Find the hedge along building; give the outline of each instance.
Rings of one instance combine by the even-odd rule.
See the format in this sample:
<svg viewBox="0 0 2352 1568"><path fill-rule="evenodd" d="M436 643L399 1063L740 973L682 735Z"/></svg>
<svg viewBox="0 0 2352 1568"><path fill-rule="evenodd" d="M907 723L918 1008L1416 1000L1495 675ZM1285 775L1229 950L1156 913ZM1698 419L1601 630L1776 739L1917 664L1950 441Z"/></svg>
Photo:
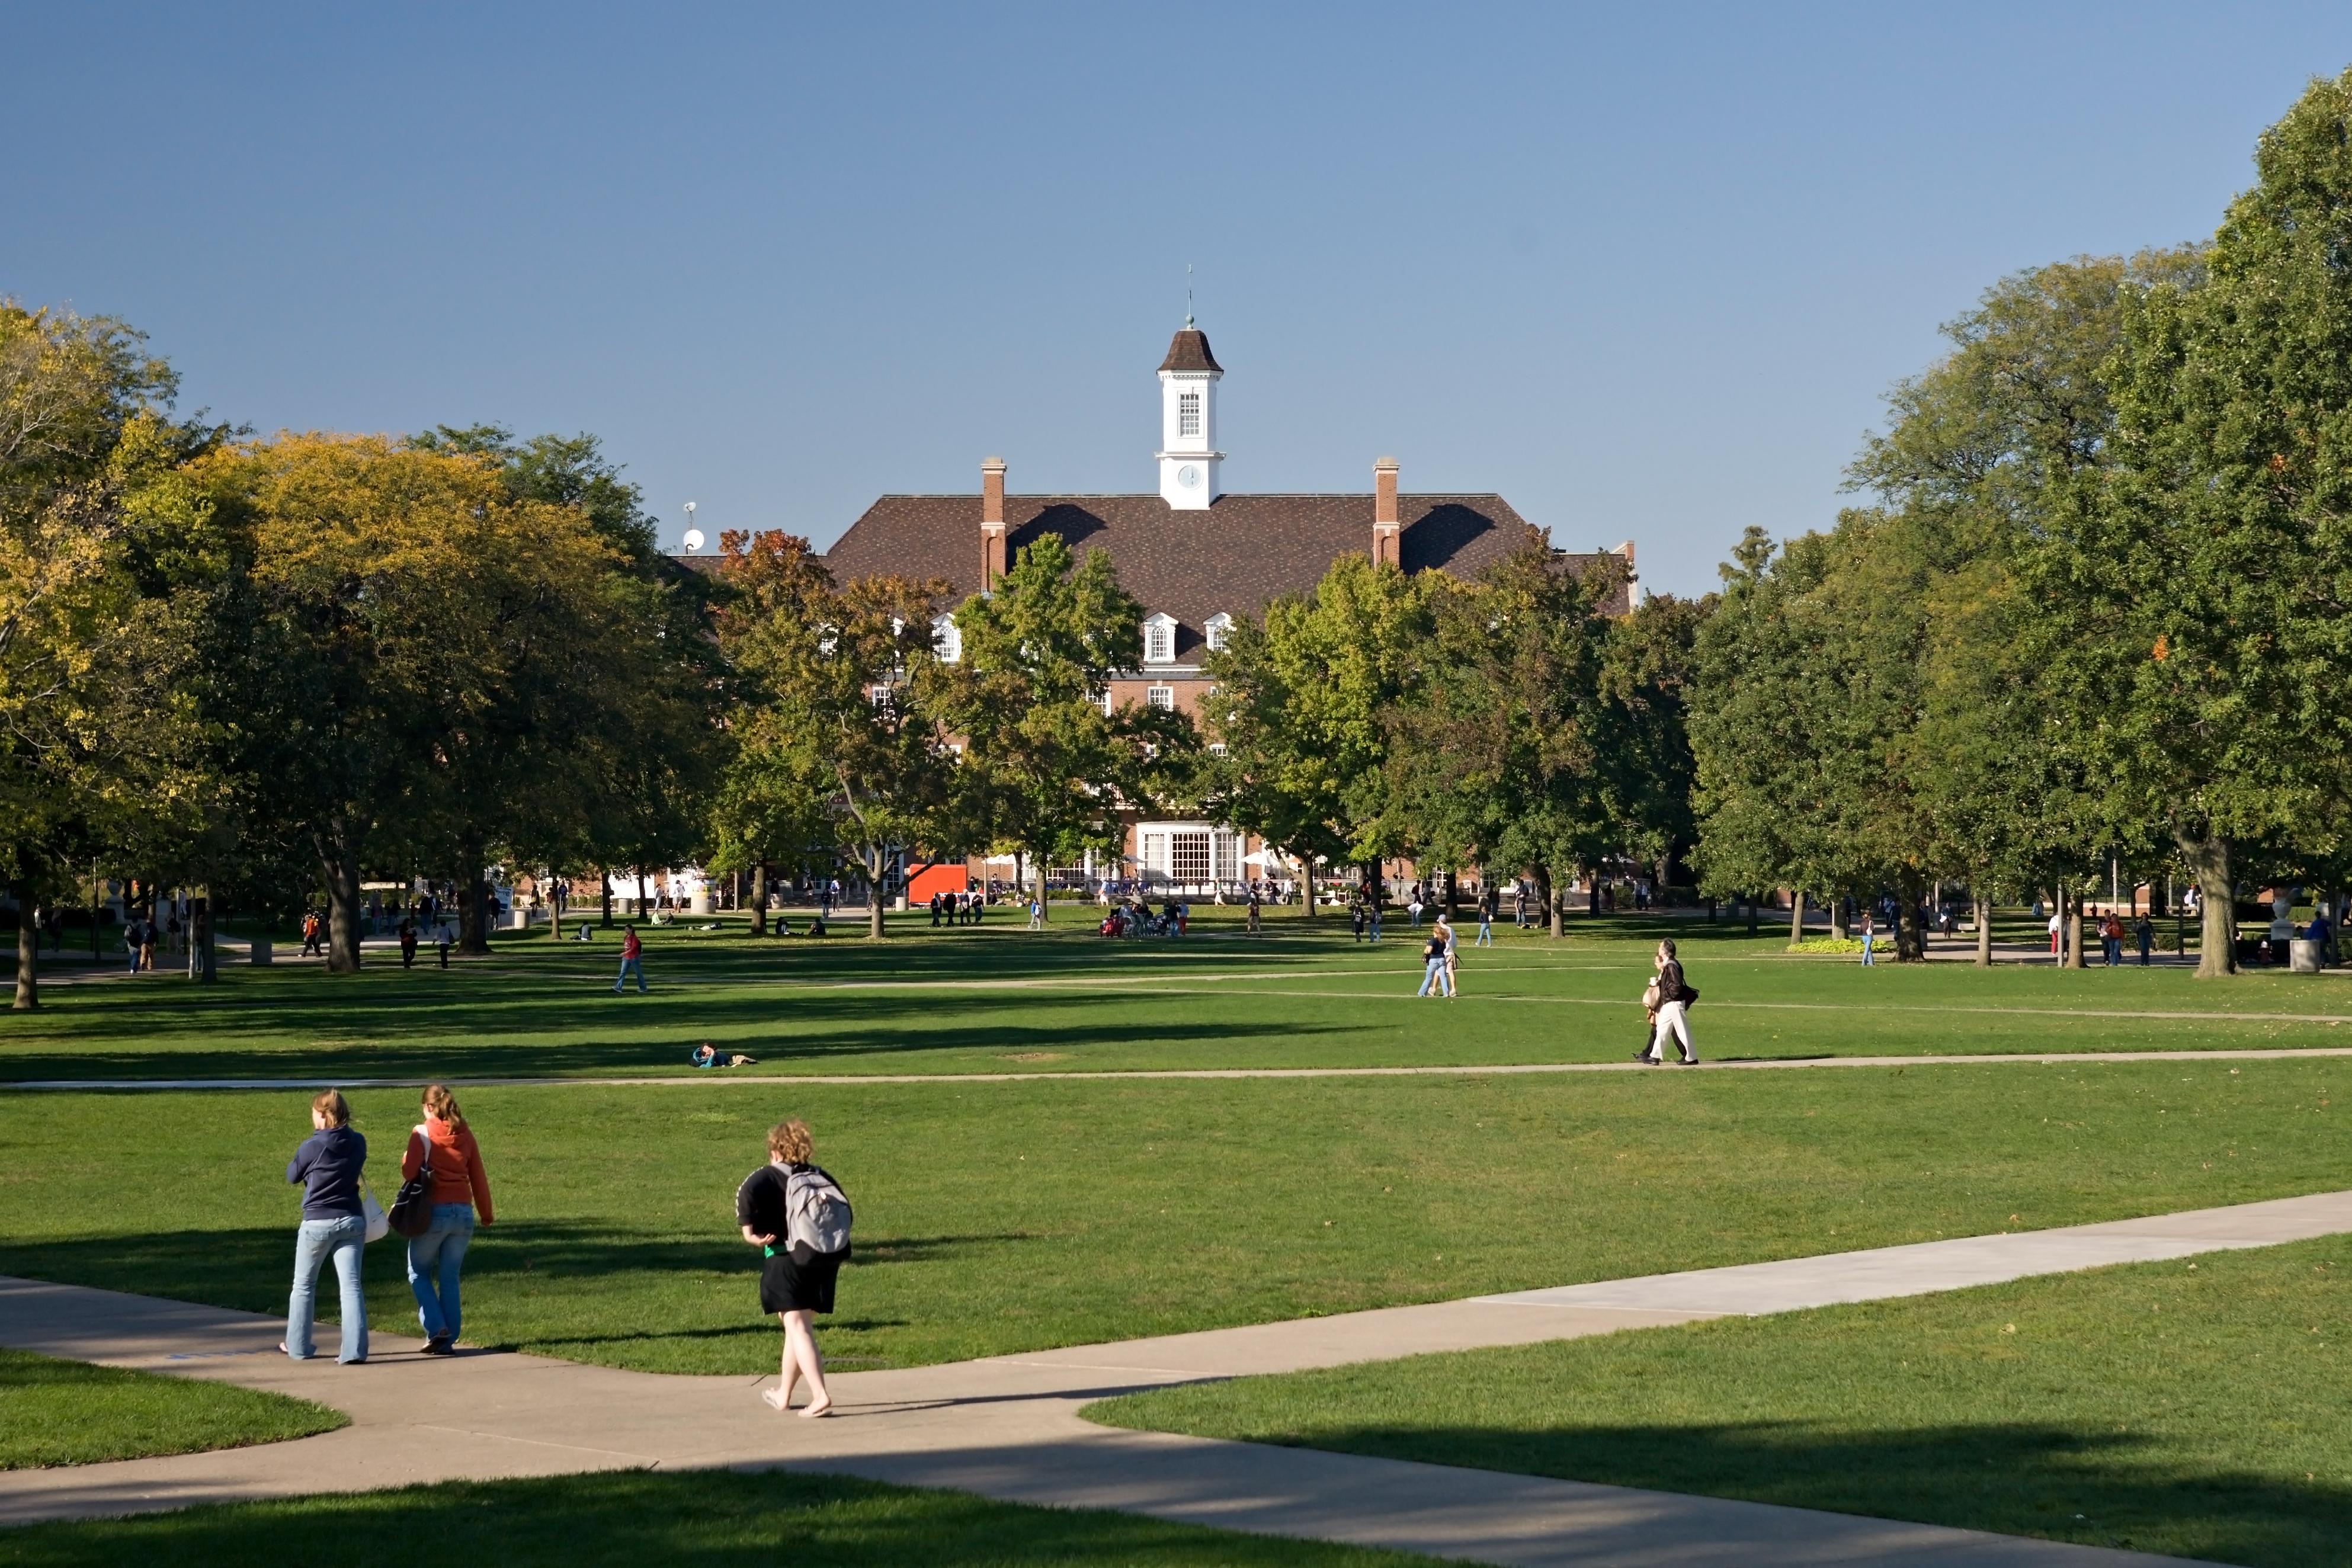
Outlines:
<svg viewBox="0 0 2352 1568"><path fill-rule="evenodd" d="M883 496L822 557L837 582L886 574L950 582L954 603L988 589L1024 546L1048 533L1059 535L1080 559L1091 549L1108 551L1121 584L1146 612L1134 664L1110 682L1108 701L1175 708L1195 716L1213 685L1202 663L1241 617L1257 617L1273 598L1311 591L1340 556L1359 552L1412 572L1433 570L1470 578L1519 547L1531 526L1498 494L1402 494L1395 458L1377 458L1369 493L1229 495L1222 489L1216 398L1223 371L1190 316L1158 369L1162 403L1155 495L1008 495L1006 462L992 455L982 463L977 494ZM1127 854L1147 879L1192 888L1249 879L1251 842L1221 824L1196 821L1139 821L1129 825ZM940 649L950 659L958 653L952 623L941 617ZM1634 546L1629 541L1612 553L1621 558L1629 594ZM1602 557L1560 554L1562 567L1572 571Z"/></svg>

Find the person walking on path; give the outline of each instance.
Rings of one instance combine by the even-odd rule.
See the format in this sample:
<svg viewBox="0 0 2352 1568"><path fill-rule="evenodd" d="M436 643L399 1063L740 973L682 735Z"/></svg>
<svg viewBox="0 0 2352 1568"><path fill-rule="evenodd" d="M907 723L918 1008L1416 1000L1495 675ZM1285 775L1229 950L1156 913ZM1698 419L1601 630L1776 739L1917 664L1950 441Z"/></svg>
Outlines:
<svg viewBox="0 0 2352 1568"><path fill-rule="evenodd" d="M1867 967L1874 965L1874 936L1872 914L1866 907L1861 914L1859 933L1862 943L1861 963Z"/></svg>
<svg viewBox="0 0 2352 1568"><path fill-rule="evenodd" d="M1498 902L1498 894L1490 888L1483 892L1477 906L1478 930L1475 946L1494 946L1492 925Z"/></svg>
<svg viewBox="0 0 2352 1568"><path fill-rule="evenodd" d="M278 1348L293 1359L307 1360L314 1354L315 1288L323 1263L331 1255L341 1288L341 1364L362 1364L368 1359L368 1328L362 1291L362 1264L366 1226L361 1184L366 1155L365 1139L349 1127L350 1107L340 1092L330 1090L316 1095L311 1104L312 1134L298 1149L287 1168L286 1181L305 1186L285 1336Z"/></svg>
<svg viewBox="0 0 2352 1568"><path fill-rule="evenodd" d="M157 967L158 927L152 909L141 920L141 938L137 967L152 973Z"/></svg>
<svg viewBox="0 0 2352 1568"><path fill-rule="evenodd" d="M640 994L644 994L647 989L641 966L642 943L633 925L625 925L621 956L620 971L613 989L615 994L624 994L624 988L630 977L635 976Z"/></svg>
<svg viewBox="0 0 2352 1568"><path fill-rule="evenodd" d="M2099 929L2103 946L2103 959L2105 967L2117 967L2121 964L2124 930L2121 920L2111 909L2101 921Z"/></svg>
<svg viewBox="0 0 2352 1568"><path fill-rule="evenodd" d="M1354 940L1359 943L1363 940L1367 924L1365 903L1360 897L1352 903L1350 913L1350 926Z"/></svg>
<svg viewBox="0 0 2352 1568"><path fill-rule="evenodd" d="M1435 929L1443 935L1446 994L1449 999L1458 996L1458 956L1456 930L1442 913L1436 921Z"/></svg>
<svg viewBox="0 0 2352 1568"><path fill-rule="evenodd" d="M418 1304L420 1323L427 1337L426 1355L452 1355L461 1329L460 1270L478 1221L487 1227L494 1218L490 1192L476 1141L449 1089L436 1083L425 1089L421 1103L425 1120L414 1128L401 1165L404 1183L430 1169L431 1221L424 1233L408 1240L407 1278Z"/></svg>
<svg viewBox="0 0 2352 1568"><path fill-rule="evenodd" d="M1247 908L1246 930L1249 935L1261 935L1263 930L1261 896L1258 884L1254 881L1249 887Z"/></svg>
<svg viewBox="0 0 2352 1568"><path fill-rule="evenodd" d="M415 918L404 918L399 929L399 936L403 968L413 968L418 946L418 932Z"/></svg>
<svg viewBox="0 0 2352 1568"><path fill-rule="evenodd" d="M1681 1065L1697 1065L1697 1060L1687 1021L1687 1008L1697 999L1697 991L1686 983L1672 938L1660 941L1654 960L1657 972L1649 998L1655 1014L1653 1037L1645 1050L1637 1053L1636 1060L1661 1065L1664 1044L1671 1035L1679 1046Z"/></svg>
<svg viewBox="0 0 2352 1568"><path fill-rule="evenodd" d="M1384 889L1376 886L1370 895L1368 904L1368 927L1369 942L1378 944L1381 938L1381 910L1384 900Z"/></svg>
<svg viewBox="0 0 2352 1568"><path fill-rule="evenodd" d="M2141 967L2149 966L2154 941L2154 928L2151 920L2145 914L2136 917L2134 931Z"/></svg>
<svg viewBox="0 0 2352 1568"><path fill-rule="evenodd" d="M767 1138L769 1163L744 1178L736 1194L737 1218L745 1241L762 1249L761 1309L779 1314L784 1332L780 1385L762 1393L763 1401L780 1412L788 1408L796 1383L805 1378L812 1398L798 1415L811 1418L824 1416L832 1405L813 1330L814 1315L834 1312L837 1271L849 1256L850 1206L835 1180L813 1163L813 1138L804 1122L789 1120L772 1128Z"/></svg>

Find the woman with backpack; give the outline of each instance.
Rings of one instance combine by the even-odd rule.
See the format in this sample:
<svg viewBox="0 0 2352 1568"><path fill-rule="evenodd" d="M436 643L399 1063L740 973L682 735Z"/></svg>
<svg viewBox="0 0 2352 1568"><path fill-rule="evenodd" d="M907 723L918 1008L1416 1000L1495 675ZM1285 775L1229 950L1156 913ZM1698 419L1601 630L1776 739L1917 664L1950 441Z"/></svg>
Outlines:
<svg viewBox="0 0 2352 1568"><path fill-rule="evenodd" d="M430 1174L431 1221L425 1230L408 1240L407 1276L418 1305L420 1323L427 1336L426 1355L453 1355L461 1326L459 1281L462 1260L475 1230L477 1209L482 1225L493 1223L492 1202L478 1145L449 1089L436 1083L424 1092L422 1105L425 1119L413 1130L402 1164L404 1184Z"/></svg>
<svg viewBox="0 0 2352 1568"><path fill-rule="evenodd" d="M736 1197L737 1219L745 1241L763 1249L761 1308L779 1314L784 1332L780 1386L761 1393L763 1400L779 1413L788 1408L797 1381L805 1377L812 1399L798 1414L809 1419L825 1415L832 1404L813 1329L814 1314L833 1312L837 1272L849 1255L850 1205L834 1177L812 1163L813 1139L805 1123L791 1119L771 1129L766 1143L771 1160L742 1181Z"/></svg>
<svg viewBox="0 0 2352 1568"><path fill-rule="evenodd" d="M1643 998L1654 1019L1651 1042L1635 1054L1635 1060L1654 1065L1663 1064L1662 1052L1664 1042L1671 1037L1678 1043L1682 1065L1698 1064L1685 1014L1698 998L1697 990L1687 984L1676 956L1675 943L1670 938L1660 941L1654 961L1658 972Z"/></svg>

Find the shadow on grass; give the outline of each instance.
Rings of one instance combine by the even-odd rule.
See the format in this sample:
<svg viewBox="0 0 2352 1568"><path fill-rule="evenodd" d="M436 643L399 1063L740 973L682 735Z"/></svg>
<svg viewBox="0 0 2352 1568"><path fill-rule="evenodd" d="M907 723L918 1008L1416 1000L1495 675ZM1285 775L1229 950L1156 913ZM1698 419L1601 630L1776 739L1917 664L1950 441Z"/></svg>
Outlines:
<svg viewBox="0 0 2352 1568"><path fill-rule="evenodd" d="M1468 1427L1344 1427L1258 1437L1276 1444L1941 1524L2279 1568L2341 1564L2352 1535L2352 1489L2341 1481L2204 1469L2162 1453L2157 1437L2026 1423L1882 1430L1825 1429L1811 1424L1759 1422L1715 1426L1576 1427L1535 1431Z"/></svg>
<svg viewBox="0 0 2352 1568"><path fill-rule="evenodd" d="M290 1226L26 1241L0 1239L0 1273L268 1314L285 1312L296 1234ZM496 1280L582 1281L629 1275L694 1274L757 1277L760 1260L736 1235L679 1236L636 1232L595 1220L509 1221L478 1233L463 1265L469 1284ZM954 1260L964 1249L1044 1239L1022 1233L874 1239L858 1242L850 1268L875 1270ZM409 1300L404 1243L389 1239L364 1249L363 1283L372 1305ZM560 1323L546 1323L534 1342L598 1343L593 1337L562 1334ZM694 1337L688 1330L625 1335L629 1338ZM331 1299L331 1274L322 1299Z"/></svg>
<svg viewBox="0 0 2352 1568"><path fill-rule="evenodd" d="M756 1056L767 1066L848 1068L939 1052L1077 1051L1136 1044L1137 1024L1101 994L1023 991L956 996L950 1005L936 992L695 995L669 989L646 998L607 998L612 1010L599 1017L593 998L551 998L538 1016L512 998L376 998L316 994L274 1003L269 1027L289 1043L205 1043L211 1027L151 1046L77 1045L68 1031L50 1049L12 1052L0 1064L0 1081L146 1079L403 1078L686 1073L691 1043L704 1040ZM1148 1029L1154 1046L1237 1043L1349 1032L1350 1025L1280 1019L1171 1019L1162 1014ZM530 1025L560 1016L565 1028L602 1038L556 1040L529 1038Z"/></svg>
<svg viewBox="0 0 2352 1568"><path fill-rule="evenodd" d="M414 1568L424 1542L432 1555L524 1568L680 1563L703 1568L771 1568L779 1562L854 1564L860 1568L953 1568L957 1565L1129 1563L1160 1568L1399 1565L1423 1561L1263 1536L1238 1535L1129 1515L1019 1507L954 1490L913 1491L845 1477L781 1473L607 1471L587 1476L434 1486L192 1510L153 1516L20 1528L7 1532L7 1561L31 1568L161 1561L194 1568L242 1568L253 1563L332 1562L345 1568ZM59 1488L96 1509L116 1501L103 1483L60 1479Z"/></svg>

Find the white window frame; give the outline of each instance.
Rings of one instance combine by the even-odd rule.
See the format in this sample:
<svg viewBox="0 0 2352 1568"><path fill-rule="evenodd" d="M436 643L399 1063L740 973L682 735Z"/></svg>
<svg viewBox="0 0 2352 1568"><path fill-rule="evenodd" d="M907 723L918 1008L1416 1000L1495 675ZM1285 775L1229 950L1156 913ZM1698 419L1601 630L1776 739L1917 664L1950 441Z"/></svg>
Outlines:
<svg viewBox="0 0 2352 1568"><path fill-rule="evenodd" d="M1147 688L1147 705L1151 708L1172 712L1175 706L1175 692L1171 685L1153 685Z"/></svg>
<svg viewBox="0 0 2352 1568"><path fill-rule="evenodd" d="M1162 612L1146 619L1142 628L1143 663L1147 664L1168 664L1175 662L1177 639L1177 622Z"/></svg>
<svg viewBox="0 0 2352 1568"><path fill-rule="evenodd" d="M1178 402L1178 434L1180 438L1200 438L1202 433L1202 396L1198 391L1180 392Z"/></svg>
<svg viewBox="0 0 2352 1568"><path fill-rule="evenodd" d="M1210 617L1204 624L1207 647L1212 651L1223 651L1226 646L1234 622L1232 614L1221 612Z"/></svg>
<svg viewBox="0 0 2352 1568"><path fill-rule="evenodd" d="M938 657L942 663L953 664L960 662L961 651L961 635L951 613L936 617L933 623L934 636L934 647Z"/></svg>

